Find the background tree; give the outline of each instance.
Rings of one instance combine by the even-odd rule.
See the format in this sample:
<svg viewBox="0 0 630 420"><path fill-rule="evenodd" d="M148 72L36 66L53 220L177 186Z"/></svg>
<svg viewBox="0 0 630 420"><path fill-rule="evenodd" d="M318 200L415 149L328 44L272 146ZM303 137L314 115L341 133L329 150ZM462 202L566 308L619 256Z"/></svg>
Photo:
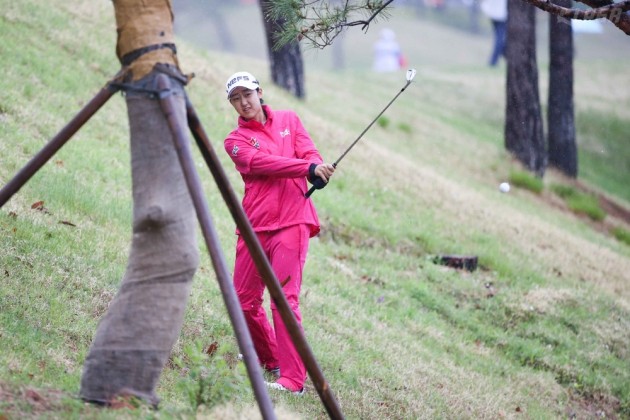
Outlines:
<svg viewBox="0 0 630 420"><path fill-rule="evenodd" d="M505 133L505 146L513 155L531 171L543 177L547 163L538 87L538 72L536 58L535 29L535 8L528 4L518 1L508 1L508 10L507 39L506 49L507 71L506 108Z"/></svg>
<svg viewBox="0 0 630 420"><path fill-rule="evenodd" d="M286 25L288 21L283 17L268 13L269 8L271 4L271 0L259 0L259 4L261 9L267 42L268 51L272 81L279 86L285 89L298 98L305 98L304 77L304 66L299 43L297 38L281 44L277 43L278 36Z"/></svg>
<svg viewBox="0 0 630 420"><path fill-rule="evenodd" d="M548 152L549 164L557 168L567 175L573 177L577 177L578 167L573 94L573 57L574 53L572 25L570 21L561 17L552 15L549 20L550 64L547 118L548 134ZM572 0L555 0L559 6L571 6Z"/></svg>
<svg viewBox="0 0 630 420"><path fill-rule="evenodd" d="M233 0L206 0L202 3L197 0L179 0L171 3L177 18L173 21L176 33L186 26L191 24L191 17L194 17L193 21L204 20L204 35L218 40L219 47L222 51L233 52L236 48L234 38L229 26L226 17L231 13L231 9L238 7ZM206 20L210 22L210 26L205 22ZM213 31L208 29L212 27Z"/></svg>
<svg viewBox="0 0 630 420"><path fill-rule="evenodd" d="M345 64L344 41L344 34L343 31L332 46L332 64L333 70L341 70L345 68L346 62ZM336 0L337 4L340 5L343 3L343 0Z"/></svg>
<svg viewBox="0 0 630 420"><path fill-rule="evenodd" d="M229 28L226 22L224 10L227 5L232 2L228 0L214 0L211 2L212 12L209 16L216 29L216 33L223 51L232 52L235 48L234 41ZM193 2L193 7L198 7L198 2Z"/></svg>
<svg viewBox="0 0 630 420"><path fill-rule="evenodd" d="M332 46L332 66L333 70L343 70L346 66L345 54L344 49L344 34L342 33L338 38L336 42Z"/></svg>
<svg viewBox="0 0 630 420"><path fill-rule="evenodd" d="M479 23L480 19L480 0L471 0L468 7L469 19L469 30L473 33L480 33L480 27Z"/></svg>

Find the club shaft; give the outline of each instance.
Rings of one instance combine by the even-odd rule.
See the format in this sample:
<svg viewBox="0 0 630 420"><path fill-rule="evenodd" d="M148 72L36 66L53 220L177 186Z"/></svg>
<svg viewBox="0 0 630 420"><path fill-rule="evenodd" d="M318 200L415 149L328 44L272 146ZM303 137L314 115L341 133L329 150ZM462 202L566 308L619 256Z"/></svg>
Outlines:
<svg viewBox="0 0 630 420"><path fill-rule="evenodd" d="M406 84L394 97L386 106L372 121L361 133L353 142L333 164L336 167L339 163L349 152L363 136L371 127L381 116L400 95L409 85L412 81L408 81Z"/></svg>
<svg viewBox="0 0 630 420"><path fill-rule="evenodd" d="M412 80L408 80L404 87L397 93L394 97L378 115L372 121L361 133L353 142L343 153L332 165L336 168L339 163L349 152L363 136L371 127L381 116L398 97L409 85ZM317 187L313 186L305 193L305 197L308 198L315 192L316 188Z"/></svg>

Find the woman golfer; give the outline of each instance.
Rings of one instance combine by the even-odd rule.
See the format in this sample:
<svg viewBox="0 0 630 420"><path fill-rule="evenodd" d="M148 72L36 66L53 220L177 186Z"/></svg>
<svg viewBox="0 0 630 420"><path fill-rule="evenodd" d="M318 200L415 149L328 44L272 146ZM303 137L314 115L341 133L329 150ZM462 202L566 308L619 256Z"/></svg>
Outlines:
<svg viewBox="0 0 630 420"><path fill-rule="evenodd" d="M299 296L309 239L319 232L320 226L312 200L305 198L307 179L321 189L335 171L331 164L325 164L296 113L286 110L273 110L262 102L263 91L255 77L248 72L237 72L226 81L227 98L238 114L238 126L225 139L224 146L244 181L243 207L277 277L282 284L283 291L297 321L301 326L301 314L299 308ZM270 388L302 394L306 377L306 369L275 306L275 302L271 302L273 330L262 305L265 285L254 264L244 240L238 235L234 273L234 284L261 365L266 371L277 375L277 382L266 382Z"/></svg>

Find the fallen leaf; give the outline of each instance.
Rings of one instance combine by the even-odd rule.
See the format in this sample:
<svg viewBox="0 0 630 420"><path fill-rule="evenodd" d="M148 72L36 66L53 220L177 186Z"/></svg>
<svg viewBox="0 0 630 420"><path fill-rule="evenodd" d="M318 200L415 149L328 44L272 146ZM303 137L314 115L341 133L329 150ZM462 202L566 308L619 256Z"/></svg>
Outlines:
<svg viewBox="0 0 630 420"><path fill-rule="evenodd" d="M59 221L60 224L63 224L71 226L76 227L76 225L68 221Z"/></svg>
<svg viewBox="0 0 630 420"><path fill-rule="evenodd" d="M45 206L44 208L44 201L40 201L33 203L31 206L31 208L42 212L46 214L51 214Z"/></svg>
<svg viewBox="0 0 630 420"><path fill-rule="evenodd" d="M216 342L211 343L206 350L205 353L211 356L213 356L217 350L218 348L218 342L214 341Z"/></svg>
<svg viewBox="0 0 630 420"><path fill-rule="evenodd" d="M27 389L25 393L26 398L36 402L40 401L44 400L43 399L40 394L33 390L29 389Z"/></svg>

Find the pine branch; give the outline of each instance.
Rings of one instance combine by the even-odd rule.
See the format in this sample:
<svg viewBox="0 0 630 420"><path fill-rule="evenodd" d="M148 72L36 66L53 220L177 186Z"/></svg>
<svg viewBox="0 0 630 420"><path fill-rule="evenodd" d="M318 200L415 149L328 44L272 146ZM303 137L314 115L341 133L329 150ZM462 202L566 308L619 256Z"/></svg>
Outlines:
<svg viewBox="0 0 630 420"><path fill-rule="evenodd" d="M387 9L395 0L363 0L359 1L343 0L272 0L270 6L265 14L265 19L274 19L283 18L287 24L277 35L275 48L280 48L284 45L295 40L301 41L306 40L310 47L323 48L332 44L333 40L347 27L360 26L364 32L369 29L370 24L375 23L378 18L388 18ZM355 17L360 14L364 14L365 18Z"/></svg>

